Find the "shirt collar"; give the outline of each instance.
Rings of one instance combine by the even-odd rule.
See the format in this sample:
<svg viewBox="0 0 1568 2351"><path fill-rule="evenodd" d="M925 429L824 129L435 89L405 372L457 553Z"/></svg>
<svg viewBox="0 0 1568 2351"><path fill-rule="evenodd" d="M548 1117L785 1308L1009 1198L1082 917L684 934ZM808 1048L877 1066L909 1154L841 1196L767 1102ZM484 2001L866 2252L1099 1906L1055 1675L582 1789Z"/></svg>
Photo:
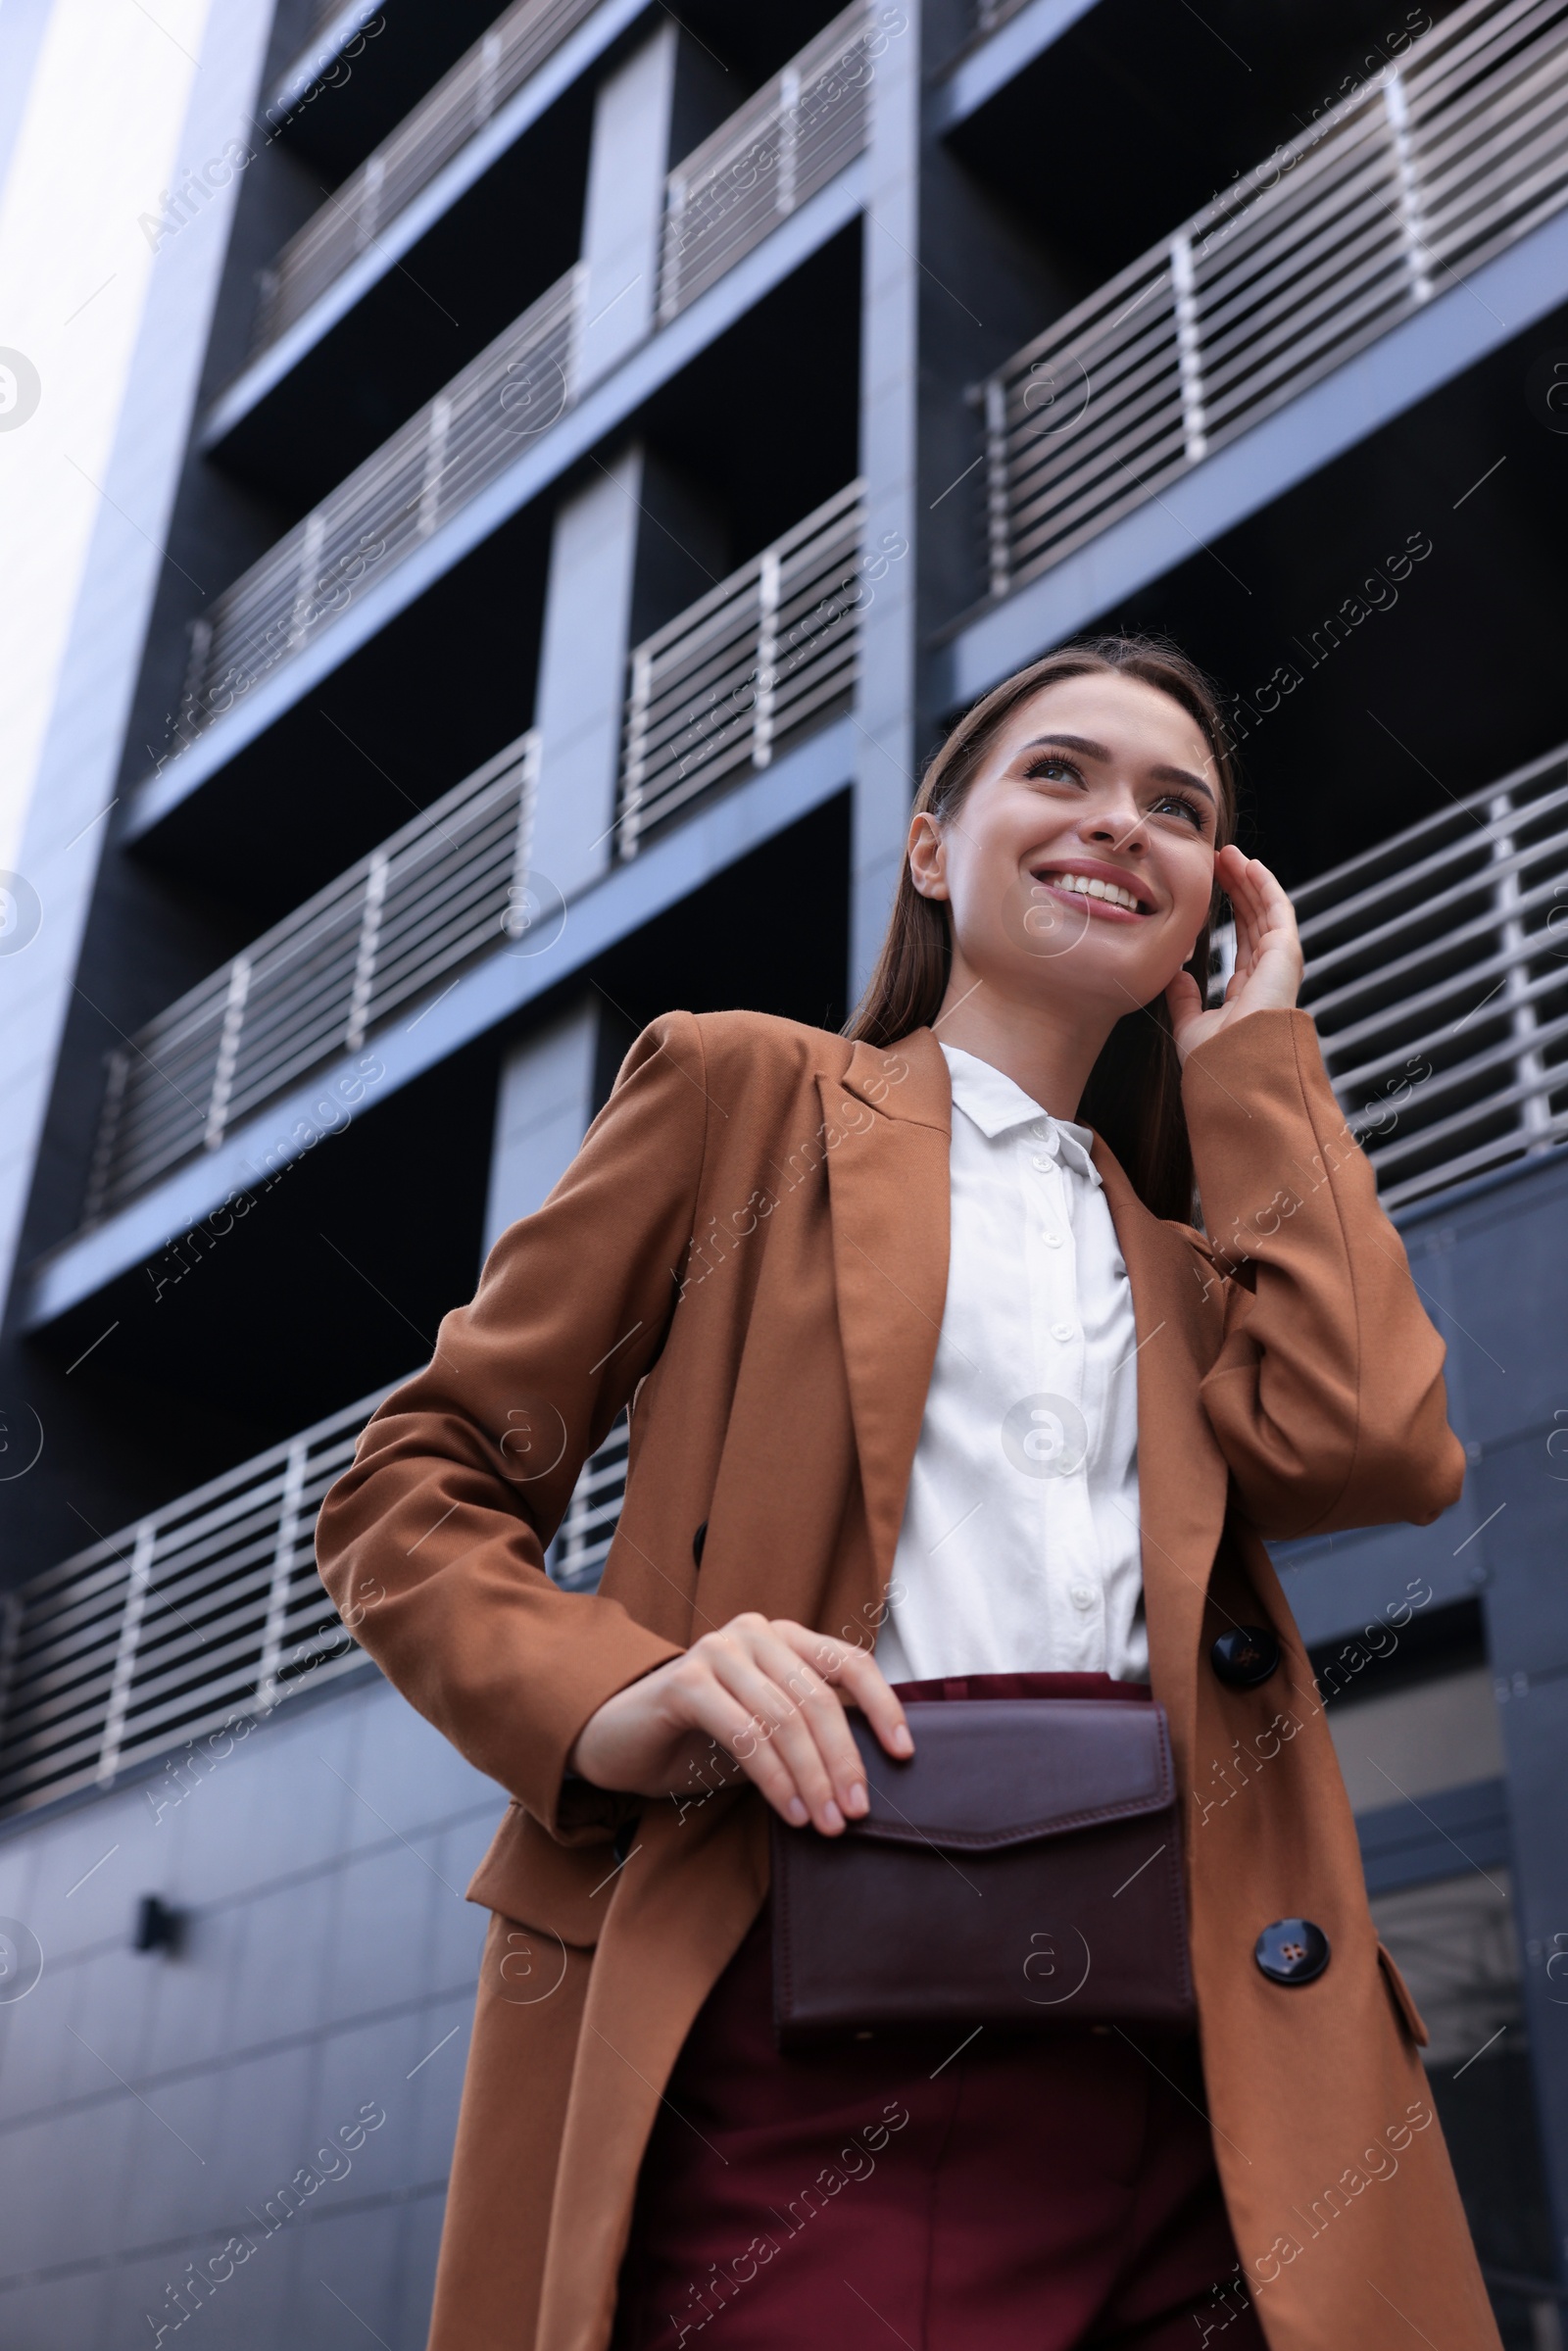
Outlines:
<svg viewBox="0 0 1568 2351"><path fill-rule="evenodd" d="M1054 1138L1061 1164L1099 1185L1102 1181L1091 1158L1092 1131L1084 1125L1052 1117L1003 1071L963 1050L943 1044L941 1049L948 1065L955 1103L991 1141L1024 1125L1044 1139Z"/></svg>

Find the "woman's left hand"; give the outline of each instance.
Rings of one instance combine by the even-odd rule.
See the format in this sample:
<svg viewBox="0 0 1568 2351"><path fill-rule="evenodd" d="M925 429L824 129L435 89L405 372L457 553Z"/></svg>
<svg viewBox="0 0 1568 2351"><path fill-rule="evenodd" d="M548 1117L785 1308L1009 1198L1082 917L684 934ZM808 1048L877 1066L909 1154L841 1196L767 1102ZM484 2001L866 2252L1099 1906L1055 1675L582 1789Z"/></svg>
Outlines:
<svg viewBox="0 0 1568 2351"><path fill-rule="evenodd" d="M1270 869L1231 845L1218 852L1215 877L1230 900L1235 918L1237 941L1236 964L1221 1006L1206 1010L1199 984L1190 972L1181 970L1165 992L1175 1042L1182 1062L1199 1046L1252 1011L1295 1006L1303 970L1303 956L1292 903Z"/></svg>

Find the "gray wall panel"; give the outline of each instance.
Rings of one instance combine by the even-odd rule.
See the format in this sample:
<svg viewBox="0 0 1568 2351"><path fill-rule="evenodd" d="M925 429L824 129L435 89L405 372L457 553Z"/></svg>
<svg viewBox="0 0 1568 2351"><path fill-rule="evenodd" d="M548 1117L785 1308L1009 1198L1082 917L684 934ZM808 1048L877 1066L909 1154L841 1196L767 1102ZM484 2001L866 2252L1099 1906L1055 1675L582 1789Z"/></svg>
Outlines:
<svg viewBox="0 0 1568 2351"><path fill-rule="evenodd" d="M201 2304L201 2339L210 2345L342 2344L369 2327L390 2345L421 2345L485 1918L462 1894L506 1801L377 1676L281 1707L176 1801L163 1770L91 1800L11 1825L0 1838L0 1905L40 1936L44 1974L26 1997L0 2007L0 2339L22 2351L74 2351L149 2339L179 2313L169 2292L241 2229L256 2248ZM138 1896L154 1889L183 1917L178 1951L141 1955L129 1948ZM367 2112L383 2118L359 2146L319 2152ZM307 2197L277 2200L308 2165L320 2182Z"/></svg>

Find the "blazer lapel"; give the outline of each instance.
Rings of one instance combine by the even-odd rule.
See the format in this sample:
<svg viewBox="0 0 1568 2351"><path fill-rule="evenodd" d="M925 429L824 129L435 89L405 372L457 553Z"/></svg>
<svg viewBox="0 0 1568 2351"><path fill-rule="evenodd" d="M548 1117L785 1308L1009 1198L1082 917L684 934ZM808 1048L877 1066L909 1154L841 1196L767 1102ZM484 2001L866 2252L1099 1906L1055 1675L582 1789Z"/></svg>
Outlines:
<svg viewBox="0 0 1568 2351"><path fill-rule="evenodd" d="M1199 1384L1210 1354L1203 1286L1194 1278L1194 1256L1178 1231L1146 1208L1111 1152L1096 1135L1093 1151L1129 1276L1137 1330L1138 1468L1143 1569L1152 1686L1170 1717L1173 1738L1184 1752L1190 1737L1199 1644L1209 1575L1226 1513L1229 1475L1200 1402Z"/></svg>
<svg viewBox="0 0 1568 2351"><path fill-rule="evenodd" d="M946 1063L932 1032L923 1028L887 1053L858 1044L843 1078L820 1077L839 1318L866 1515L881 1591L891 1572L943 1316L949 1265L951 1089Z"/></svg>

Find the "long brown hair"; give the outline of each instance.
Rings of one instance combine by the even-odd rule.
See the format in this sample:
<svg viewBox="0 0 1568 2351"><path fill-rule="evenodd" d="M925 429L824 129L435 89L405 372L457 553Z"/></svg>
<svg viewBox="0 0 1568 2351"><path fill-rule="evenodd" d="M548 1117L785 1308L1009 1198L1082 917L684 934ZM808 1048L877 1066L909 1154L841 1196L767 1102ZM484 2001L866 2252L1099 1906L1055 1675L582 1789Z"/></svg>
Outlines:
<svg viewBox="0 0 1568 2351"><path fill-rule="evenodd" d="M1001 728L1020 705L1046 686L1071 676L1109 671L1139 679L1166 693L1197 722L1212 754L1218 790L1216 850L1234 838L1238 781L1217 692L1203 672L1172 644L1152 636L1108 635L1062 646L993 688L958 720L928 763L913 808L941 822L956 813ZM1156 1215L1187 1220L1193 1213L1193 1166L1181 1098L1180 1067L1163 995L1118 1020L1094 1066L1076 1114L1107 1143L1145 1203ZM951 973L952 935L947 907L917 892L906 860L887 933L869 983L844 1034L882 1048L936 1020ZM1188 968L1206 995L1211 929L1220 901L1217 887Z"/></svg>

